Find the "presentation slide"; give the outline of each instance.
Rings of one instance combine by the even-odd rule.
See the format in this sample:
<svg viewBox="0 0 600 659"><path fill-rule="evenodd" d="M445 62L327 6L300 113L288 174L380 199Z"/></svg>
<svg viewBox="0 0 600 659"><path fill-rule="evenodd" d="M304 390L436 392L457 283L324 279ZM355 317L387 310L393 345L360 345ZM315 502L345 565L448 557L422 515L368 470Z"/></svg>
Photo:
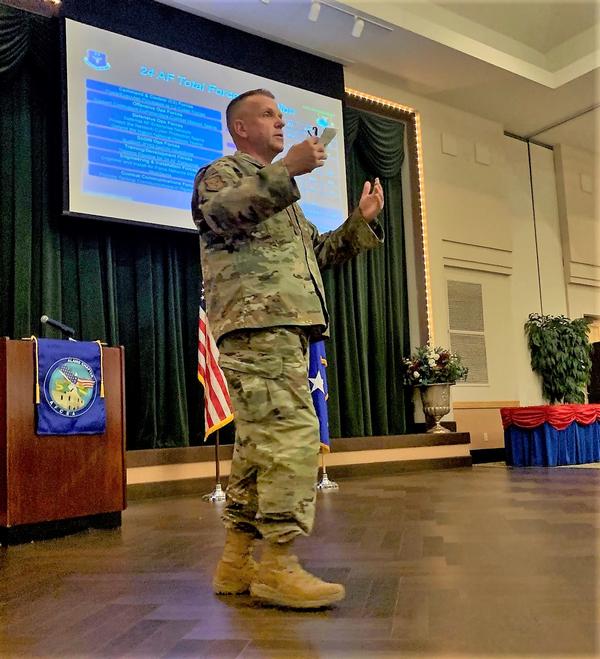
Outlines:
<svg viewBox="0 0 600 659"><path fill-rule="evenodd" d="M104 30L66 19L66 52L69 192L68 212L194 230L190 208L194 177L199 168L236 150L226 127L225 110L231 100L248 89L267 88L275 95L285 121L285 152L293 144L307 138L307 132L317 126L319 135L327 127L339 128L337 135L327 148L328 156L325 166L297 179L302 196L300 203L306 216L323 232L337 227L347 216L346 186L341 101Z"/></svg>

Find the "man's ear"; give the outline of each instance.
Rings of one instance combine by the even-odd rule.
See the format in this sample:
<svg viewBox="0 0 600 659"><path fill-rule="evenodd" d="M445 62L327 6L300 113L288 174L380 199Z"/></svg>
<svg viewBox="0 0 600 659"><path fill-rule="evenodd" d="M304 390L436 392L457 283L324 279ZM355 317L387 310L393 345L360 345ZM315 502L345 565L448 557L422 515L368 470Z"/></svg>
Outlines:
<svg viewBox="0 0 600 659"><path fill-rule="evenodd" d="M247 136L247 131L245 127L245 123L243 119L239 118L234 120L232 126L234 135L239 137L246 138Z"/></svg>

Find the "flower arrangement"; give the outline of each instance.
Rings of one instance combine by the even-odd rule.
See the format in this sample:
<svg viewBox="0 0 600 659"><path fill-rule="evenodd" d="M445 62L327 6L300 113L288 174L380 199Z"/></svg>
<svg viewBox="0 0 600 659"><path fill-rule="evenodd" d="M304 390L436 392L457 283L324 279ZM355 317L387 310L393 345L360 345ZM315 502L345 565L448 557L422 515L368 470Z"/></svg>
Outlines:
<svg viewBox="0 0 600 659"><path fill-rule="evenodd" d="M405 372L404 377L405 384L415 386L423 386L432 384L447 383L453 384L460 379L466 379L468 368L462 364L460 356L444 348L426 345L417 348L409 359L404 359Z"/></svg>

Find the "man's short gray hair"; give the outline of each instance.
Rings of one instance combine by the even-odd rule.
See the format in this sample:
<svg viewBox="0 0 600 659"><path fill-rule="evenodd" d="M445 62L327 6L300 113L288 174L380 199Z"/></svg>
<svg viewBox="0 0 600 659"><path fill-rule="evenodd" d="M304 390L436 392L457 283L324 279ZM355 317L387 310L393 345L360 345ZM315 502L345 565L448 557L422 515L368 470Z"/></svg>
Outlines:
<svg viewBox="0 0 600 659"><path fill-rule="evenodd" d="M236 107L246 99L253 96L265 96L275 100L275 96L268 89L253 89L245 92L239 95L228 104L226 111L226 120L227 126L230 132L233 136L232 129L232 121L234 113Z"/></svg>

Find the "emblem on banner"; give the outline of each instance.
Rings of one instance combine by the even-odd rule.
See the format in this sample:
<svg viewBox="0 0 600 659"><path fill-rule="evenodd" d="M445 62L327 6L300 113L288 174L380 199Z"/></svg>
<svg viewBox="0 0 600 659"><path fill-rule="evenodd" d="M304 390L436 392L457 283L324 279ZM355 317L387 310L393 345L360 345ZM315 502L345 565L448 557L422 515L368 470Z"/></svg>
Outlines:
<svg viewBox="0 0 600 659"><path fill-rule="evenodd" d="M65 417L76 417L81 416L89 410L95 401L97 393L96 378L92 367L83 360L72 357L68 357L56 361L48 370L43 386L44 396L49 407L56 413Z"/></svg>

